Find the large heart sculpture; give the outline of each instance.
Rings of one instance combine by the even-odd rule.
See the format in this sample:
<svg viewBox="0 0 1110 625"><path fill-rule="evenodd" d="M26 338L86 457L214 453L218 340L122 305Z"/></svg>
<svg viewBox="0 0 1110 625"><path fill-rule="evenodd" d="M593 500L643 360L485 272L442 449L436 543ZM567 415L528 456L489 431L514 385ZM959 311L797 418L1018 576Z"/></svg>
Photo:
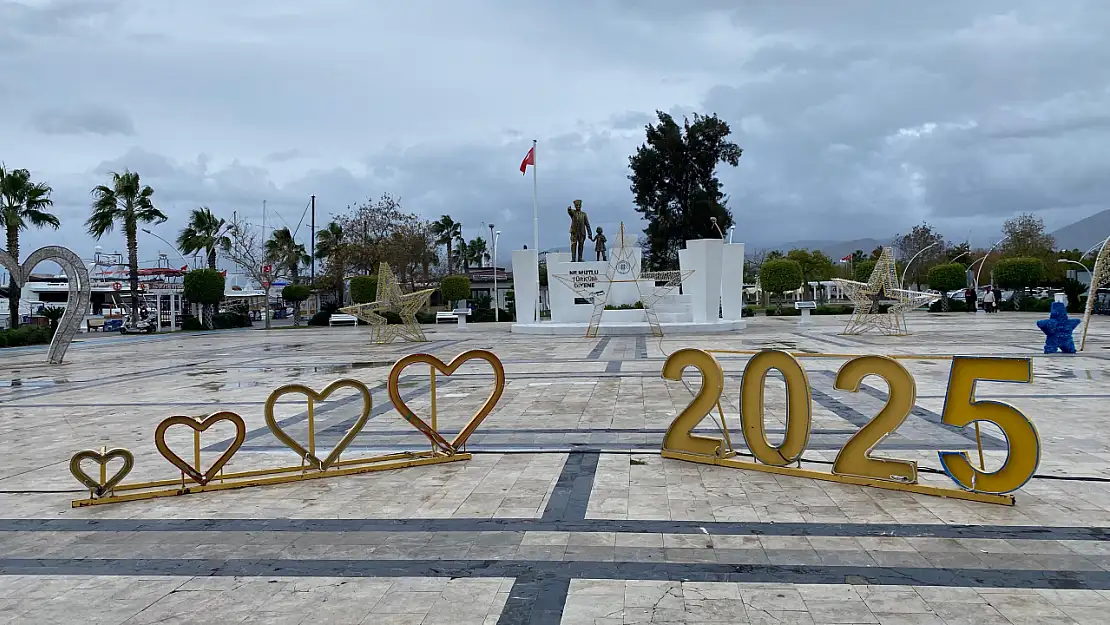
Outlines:
<svg viewBox="0 0 1110 625"><path fill-rule="evenodd" d="M505 383L505 373L503 365L497 356L488 350L471 350L458 355L449 363L445 363L433 355L421 353L408 355L397 361L391 370L388 379L388 390L391 401L404 418L422 432L435 444L448 453L454 453L460 448L496 405L504 391ZM495 377L494 387L490 395L477 412L453 440L449 443L408 407L401 396L399 388L399 378L405 368L418 363L427 363L443 374L449 376L455 372L462 364L471 360L483 360L491 364Z"/></svg>
<svg viewBox="0 0 1110 625"><path fill-rule="evenodd" d="M164 457L194 481L203 486L212 480L242 445L246 437L246 426L242 416L226 410L208 415L202 419L189 416L172 416L160 422L155 431L155 443L158 450ZM166 431L171 427L177 425L183 425L201 433L220 421L230 421L236 429L235 437L228 447L204 473L181 458L169 448L165 440Z"/></svg>
<svg viewBox="0 0 1110 625"><path fill-rule="evenodd" d="M74 477L100 497L109 492L127 476L134 466L134 456L128 449L117 448L103 452L92 450L86 450L78 452L70 459L70 471ZM99 480L91 477L81 468L81 463L86 460L91 460L103 467L116 458L120 459L124 462L119 470L102 484Z"/></svg>
<svg viewBox="0 0 1110 625"><path fill-rule="evenodd" d="M43 261L52 261L61 266L68 279L68 296L65 312L52 339L48 353L48 363L53 364L60 364L69 346L80 327L91 300L91 283L86 269L81 259L69 249L59 246L47 246L36 250L30 254L22 265L6 252L0 251L0 265L4 266L10 273L18 287L24 286L34 268ZM9 296L19 297L18 293Z"/></svg>
<svg viewBox="0 0 1110 625"><path fill-rule="evenodd" d="M325 470L332 465L360 432L370 417L372 405L370 391L362 382L352 379L341 379L326 386L322 391L318 392L304 385L298 384L284 385L273 391L267 399L264 410L266 423L275 437L321 471ZM275 418L273 410L278 399L287 394L301 394L307 396L310 402L309 407L310 415L314 408L314 402L325 400L331 393L340 388L352 388L360 393L362 400L361 412L353 425L324 459L320 459L285 432ZM316 434L313 432L309 434L314 439Z"/></svg>

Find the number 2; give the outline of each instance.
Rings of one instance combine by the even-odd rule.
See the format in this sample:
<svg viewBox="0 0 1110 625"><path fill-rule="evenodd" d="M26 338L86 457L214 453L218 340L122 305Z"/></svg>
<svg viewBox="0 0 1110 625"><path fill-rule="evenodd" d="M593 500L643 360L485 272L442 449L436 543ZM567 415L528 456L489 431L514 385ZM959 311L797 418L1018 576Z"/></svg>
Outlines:
<svg viewBox="0 0 1110 625"><path fill-rule="evenodd" d="M978 380L1027 383L1032 381L1032 360L1021 358L998 358L954 357L952 363L941 422L962 428L978 420L993 423L1001 429L1008 443L1007 459L996 472L984 472L971 465L966 452L939 452L940 462L949 476L966 490L1000 494L1020 489L1035 473L1040 460L1040 441L1038 432L1032 422L1013 406L1002 402L974 399L975 387Z"/></svg>
<svg viewBox="0 0 1110 625"><path fill-rule="evenodd" d="M663 367L662 377L672 380L681 380L683 372L687 367L695 367L702 374L702 384L698 393L686 408L674 419L665 436L662 449L710 456L717 455L723 446L723 440L690 433L708 414L716 404L723 391L723 371L718 361L713 355L701 350L687 348L675 351L668 358Z"/></svg>
<svg viewBox="0 0 1110 625"><path fill-rule="evenodd" d="M838 474L858 476L881 480L913 483L917 481L917 467L915 462L904 460L871 457L870 452L874 447L903 423L916 402L916 386L913 377L900 363L888 357L872 355L855 358L845 363L838 372L834 384L835 389L858 393L863 379L870 375L877 375L887 383L889 391L887 403L879 413L852 436L837 455L831 472Z"/></svg>

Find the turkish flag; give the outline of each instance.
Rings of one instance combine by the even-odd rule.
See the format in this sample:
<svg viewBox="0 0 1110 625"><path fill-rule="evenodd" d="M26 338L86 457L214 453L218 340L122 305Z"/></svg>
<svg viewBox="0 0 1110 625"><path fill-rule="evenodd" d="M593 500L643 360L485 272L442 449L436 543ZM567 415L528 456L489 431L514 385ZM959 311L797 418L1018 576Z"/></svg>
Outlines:
<svg viewBox="0 0 1110 625"><path fill-rule="evenodd" d="M520 166L520 170L522 175L526 173L527 167L530 165L535 166L535 155L534 151L535 147L534 145L528 152L526 156L522 161Z"/></svg>

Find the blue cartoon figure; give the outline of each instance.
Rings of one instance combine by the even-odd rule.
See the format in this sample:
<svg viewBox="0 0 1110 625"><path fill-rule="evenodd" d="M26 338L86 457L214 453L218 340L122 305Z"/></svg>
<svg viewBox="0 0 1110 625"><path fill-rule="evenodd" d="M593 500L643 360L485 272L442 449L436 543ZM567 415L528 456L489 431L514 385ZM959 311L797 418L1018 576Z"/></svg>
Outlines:
<svg viewBox="0 0 1110 625"><path fill-rule="evenodd" d="M1046 335L1044 350L1046 354L1055 353L1059 350L1068 353L1077 353L1072 334L1081 321L1077 319L1069 319L1066 310L1066 305L1061 302L1052 302L1051 307L1050 318L1037 321L1037 325Z"/></svg>

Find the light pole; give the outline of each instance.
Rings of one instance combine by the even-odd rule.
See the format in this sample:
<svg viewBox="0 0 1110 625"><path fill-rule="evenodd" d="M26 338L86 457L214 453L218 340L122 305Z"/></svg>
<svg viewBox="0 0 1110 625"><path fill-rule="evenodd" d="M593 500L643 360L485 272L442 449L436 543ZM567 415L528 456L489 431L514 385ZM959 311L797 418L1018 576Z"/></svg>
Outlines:
<svg viewBox="0 0 1110 625"><path fill-rule="evenodd" d="M978 288L979 284L979 278L981 274L982 270L985 265L985 261L989 256L992 251L999 245L1007 239L1004 237L989 248L987 252L978 262L982 262L976 274L975 283L975 287Z"/></svg>
<svg viewBox="0 0 1110 625"><path fill-rule="evenodd" d="M1091 276L1091 270L1081 263L1080 262L1068 259L1058 259L1057 263L1062 263L1066 264L1069 263L1074 264L1079 266L1088 272L1089 276Z"/></svg>
<svg viewBox="0 0 1110 625"><path fill-rule="evenodd" d="M927 250L931 248L941 244L941 241L938 241L923 248L912 257L906 264L901 278L900 283L901 288L905 288L904 285L905 278L912 263L915 259Z"/></svg>
<svg viewBox="0 0 1110 625"><path fill-rule="evenodd" d="M149 229L144 228L140 229L145 233L157 238L167 245L177 253L178 253L181 258L187 267L189 263L177 248L172 244L160 236L153 232Z"/></svg>
<svg viewBox="0 0 1110 625"><path fill-rule="evenodd" d="M495 323L499 321L499 301L497 283L497 269L496 264L498 239L501 233L500 231L496 231L493 237L493 290L494 296L493 300L495 317Z"/></svg>

